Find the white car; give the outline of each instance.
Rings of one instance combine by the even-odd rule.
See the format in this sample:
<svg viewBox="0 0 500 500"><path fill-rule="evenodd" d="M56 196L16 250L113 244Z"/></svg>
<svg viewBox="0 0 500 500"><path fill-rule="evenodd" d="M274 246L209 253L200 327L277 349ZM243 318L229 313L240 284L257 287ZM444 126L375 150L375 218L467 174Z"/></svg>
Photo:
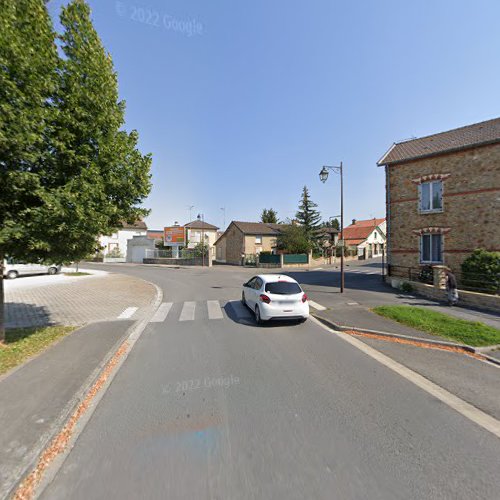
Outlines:
<svg viewBox="0 0 500 500"><path fill-rule="evenodd" d="M260 324L266 321L276 319L305 321L309 316L309 306L307 296L297 282L293 279L286 275L268 274L263 275L258 275L252 278L247 282L243 284L242 297L242 303L253 311L256 317L256 321Z"/></svg>
<svg viewBox="0 0 500 500"><path fill-rule="evenodd" d="M4 259L4 267L3 272L4 276L10 279L14 279L22 275L26 275L45 274L54 275L59 273L61 269L61 265L47 265L28 263L16 260L11 258Z"/></svg>

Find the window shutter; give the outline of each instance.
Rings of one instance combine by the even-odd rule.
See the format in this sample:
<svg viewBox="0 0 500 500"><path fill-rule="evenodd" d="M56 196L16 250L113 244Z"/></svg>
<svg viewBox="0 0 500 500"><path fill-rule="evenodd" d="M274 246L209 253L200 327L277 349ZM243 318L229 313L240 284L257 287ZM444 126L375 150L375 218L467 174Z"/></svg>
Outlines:
<svg viewBox="0 0 500 500"><path fill-rule="evenodd" d="M422 185L420 184L418 184L418 210L421 211L422 207ZM421 238L420 239L421 241Z"/></svg>

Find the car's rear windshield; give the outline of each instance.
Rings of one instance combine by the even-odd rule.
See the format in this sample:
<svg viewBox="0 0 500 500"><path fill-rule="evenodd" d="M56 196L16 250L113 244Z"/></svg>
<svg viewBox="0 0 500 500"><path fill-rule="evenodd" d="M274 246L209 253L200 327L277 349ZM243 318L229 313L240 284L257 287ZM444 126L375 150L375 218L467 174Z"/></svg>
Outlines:
<svg viewBox="0 0 500 500"><path fill-rule="evenodd" d="M285 295L289 295L301 293L301 288L297 283L281 281L279 282L272 282L266 283L265 291L274 294Z"/></svg>

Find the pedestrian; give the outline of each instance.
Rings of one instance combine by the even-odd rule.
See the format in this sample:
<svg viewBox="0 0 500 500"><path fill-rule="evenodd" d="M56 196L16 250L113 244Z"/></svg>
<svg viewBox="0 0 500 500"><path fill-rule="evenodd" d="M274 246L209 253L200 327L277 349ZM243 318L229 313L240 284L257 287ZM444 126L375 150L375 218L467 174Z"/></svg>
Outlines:
<svg viewBox="0 0 500 500"><path fill-rule="evenodd" d="M453 306L457 303L459 298L458 294L456 277L449 268L446 271L446 286L448 301L448 306Z"/></svg>

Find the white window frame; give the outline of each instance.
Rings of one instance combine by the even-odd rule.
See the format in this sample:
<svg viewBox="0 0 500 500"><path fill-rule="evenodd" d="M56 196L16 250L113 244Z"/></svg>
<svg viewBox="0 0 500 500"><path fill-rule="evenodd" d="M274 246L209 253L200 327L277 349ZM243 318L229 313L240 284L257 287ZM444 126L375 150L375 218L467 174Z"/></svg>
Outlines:
<svg viewBox="0 0 500 500"><path fill-rule="evenodd" d="M444 210L444 184L443 180L435 180L431 181L421 182L418 187L419 194L418 201L418 207L419 213L423 214L436 213L442 213ZM439 183L441 187L441 207L437 208L433 208L433 185ZM422 196L422 185L429 185L430 192L429 197L430 195L430 202L431 208L425 210L422 206L423 197Z"/></svg>
<svg viewBox="0 0 500 500"><path fill-rule="evenodd" d="M421 264L444 264L444 234L422 233L419 238L419 243L420 251L419 260ZM432 237L439 237L441 240L441 260L433 260L432 249L433 248L432 241ZM424 236L430 236L430 256L431 260L423 260L423 244Z"/></svg>
<svg viewBox="0 0 500 500"><path fill-rule="evenodd" d="M258 236L257 234L255 237L255 244L257 244L261 245L262 243L262 235Z"/></svg>

